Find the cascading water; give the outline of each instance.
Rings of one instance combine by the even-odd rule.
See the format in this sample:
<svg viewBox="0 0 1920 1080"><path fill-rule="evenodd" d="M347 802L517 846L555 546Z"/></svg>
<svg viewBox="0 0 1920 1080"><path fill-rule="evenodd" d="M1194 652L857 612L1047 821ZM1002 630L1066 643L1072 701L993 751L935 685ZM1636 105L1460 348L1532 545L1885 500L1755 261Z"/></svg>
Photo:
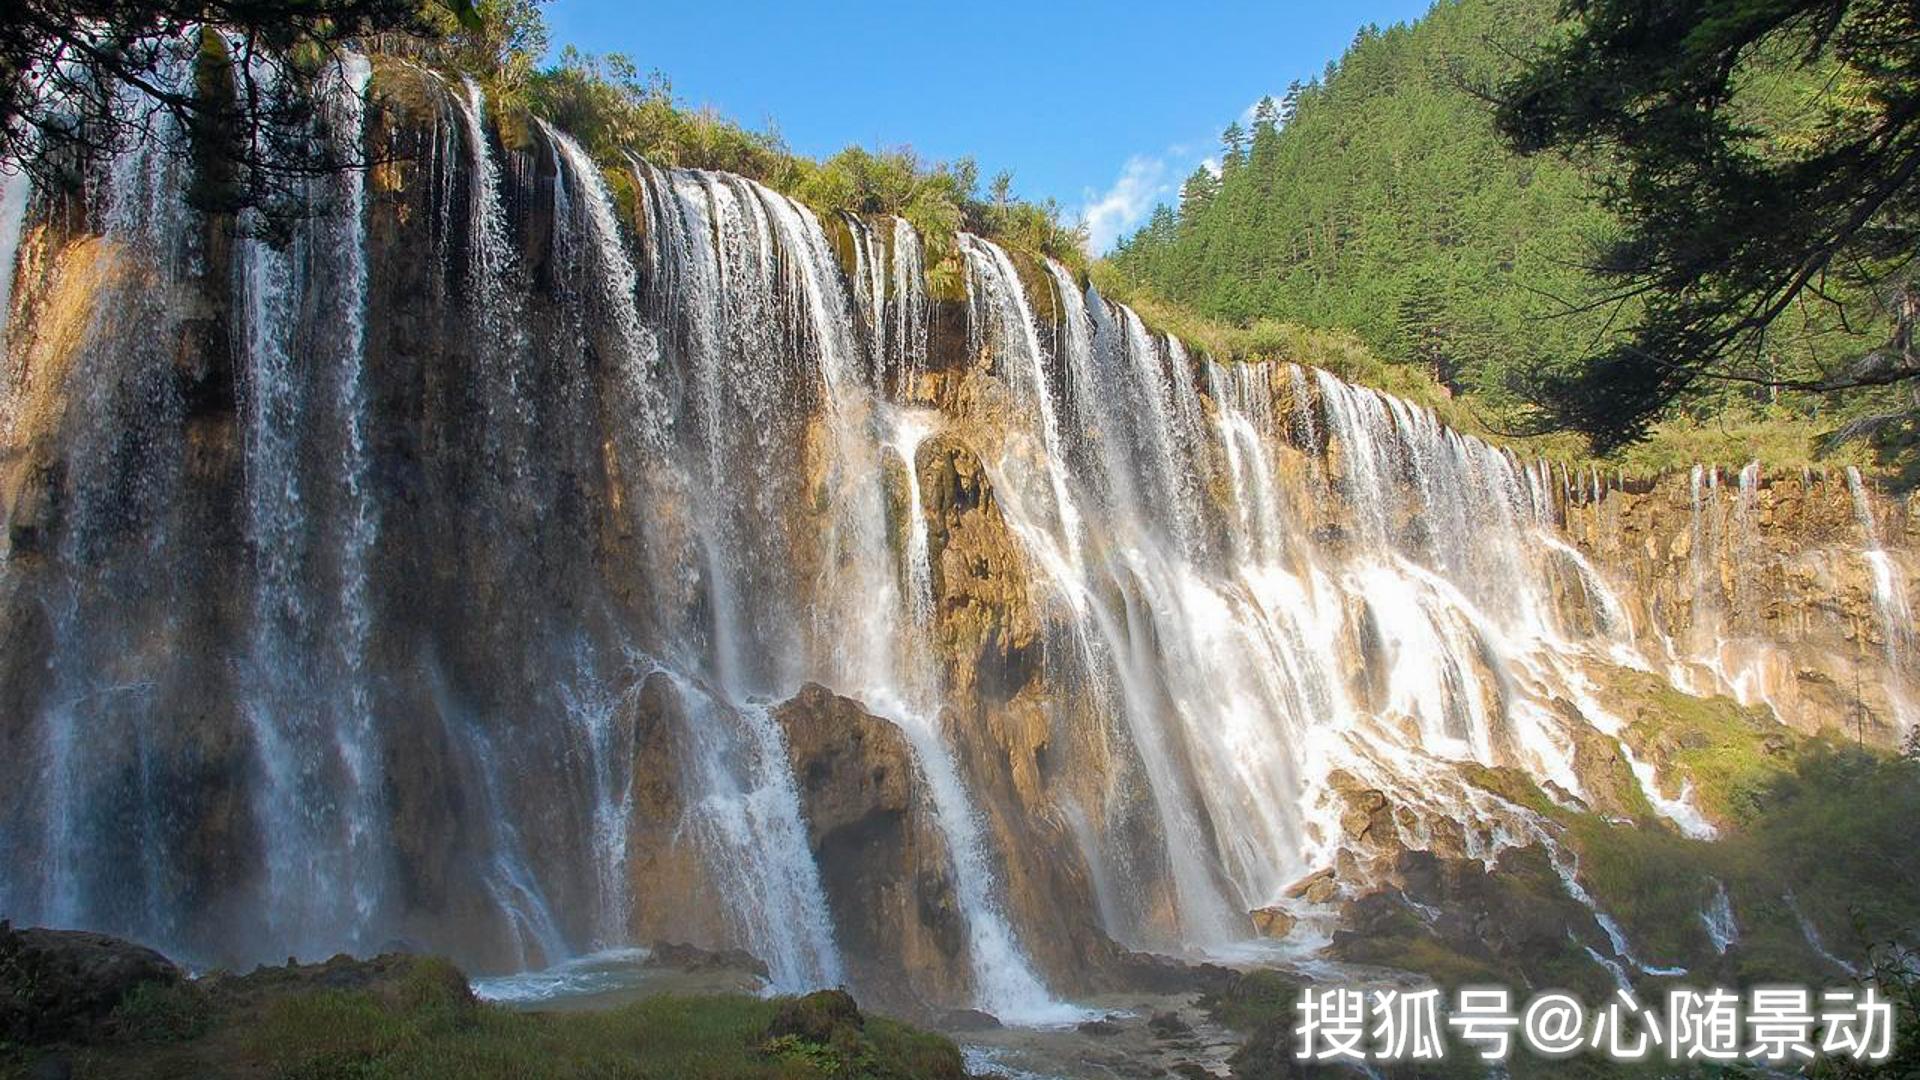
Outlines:
<svg viewBox="0 0 1920 1080"><path fill-rule="evenodd" d="M377 908L385 866L375 764L380 754L364 664L369 628L367 564L378 528L368 486L363 378L366 295L363 168L358 164L369 64L350 56L330 81L319 139L332 139L352 166L308 185L303 195L309 209L291 239L279 246L259 238L243 239L238 256L244 328L247 503L255 576L246 710L265 782L255 803L268 855L266 897L275 935L301 954L324 954L344 926L360 942ZM312 582L330 575L336 584L318 596ZM255 80L272 92L272 69L261 69Z"/></svg>
<svg viewBox="0 0 1920 1080"><path fill-rule="evenodd" d="M13 288L17 255L26 219L29 198L31 193L31 181L24 169L13 163L0 163L0 347L4 347L7 326L11 320Z"/></svg>
<svg viewBox="0 0 1920 1080"><path fill-rule="evenodd" d="M415 73L440 109L425 139L366 107L368 66L353 60L327 86L313 138L412 146L424 196L351 170L304 183L313 212L277 246L256 229L216 263L174 157L135 148L98 170L91 196L115 274L103 274L62 410L9 402L8 434L65 425L55 546L4 579L44 624L45 675L3 669L40 782L0 796L0 854L0 912L220 950L211 910L235 921L233 956L282 958L417 934L497 968L552 966L688 927L759 956L783 991L839 983L858 967L810 841L810 789L780 711L810 681L855 701L903 735L950 897L959 994L1012 1022L1065 1021L1058 962L1028 925L1052 884L1017 847L1027 827L1066 840L1061 879L1124 944L1215 955L1245 949L1256 907L1328 914L1293 887L1312 871L1358 859L1351 798L1380 797L1364 828L1376 842L1437 850L1443 826L1488 867L1511 847L1544 847L1569 896L1595 914L1579 943L1619 979L1674 971L1641 957L1587 889L1555 823L1464 779L1481 765L1521 769L1564 807L1587 800L1578 753L1614 746L1656 814L1700 840L1714 835L1685 782L1658 775L1603 684L1610 671L1736 684L1727 628L1759 632L1749 595L1713 561L1731 544L1761 560L1767 483L1751 468L1724 500L1717 472L1697 471L1680 589L1691 626L1668 641L1595 546L1571 540L1569 506L1606 508L1619 483L1530 461L1448 429L1432 411L1309 368L1198 356L1053 262L1034 264L979 235L928 245L904 218L827 217L739 175L601 160L543 121L501 140L480 87ZM1909 662L1907 584L1876 530L1871 492L1849 475L1891 668ZM174 368L208 336L193 312L232 336L231 404ZM7 328L9 372L56 348L36 313ZM7 264L40 205L8 184L0 224ZM1722 889L1701 916L1717 949L1732 946L1731 904ZM965 283L965 301L930 294L928 259ZM26 551L41 520L9 505L9 535ZM214 846L243 866L228 880L204 871ZM22 276L17 299L58 287ZM963 447L983 468L958 485Z"/></svg>
<svg viewBox="0 0 1920 1080"><path fill-rule="evenodd" d="M696 387L692 438L705 443L705 476L689 477L684 490L696 492L713 622L706 630L719 687L746 712L749 697L787 694L808 678L852 694L898 724L916 750L956 871L979 1003L1010 1018L1045 1019L1053 1001L1029 967L999 907L978 821L937 724L927 658L907 650L931 605L923 526L916 523L905 561L889 547L884 496L889 455L915 476L914 451L924 434L902 415L898 432L887 431L891 409L872 394L879 376L861 364L854 312L884 330L886 300L876 244L861 242L859 290L848 294L819 221L785 197L738 178L646 169L646 182L657 275L672 284L682 367ZM730 490L769 500L795 482L795 459L762 442L763 452L744 458L729 447L737 439L802 438L777 411L789 398L782 387L822 401L820 464L827 486L820 537L825 550L823 580L815 584L766 578L781 565L773 504L760 513L732 501ZM790 336L813 384L794 385L795 369L773 370L787 350L758 336L770 328ZM776 837L762 848L761 863L795 851L791 837ZM838 968L789 968L799 984L819 984ZM739 905L741 921L765 919L761 903L749 896ZM749 461L756 472L744 483L725 481ZM812 602L788 610L783 602L805 596ZM750 876L782 881L764 866ZM893 296L911 315L915 300ZM742 839L762 833L748 827L733 834ZM689 640L686 655L702 651Z"/></svg>
<svg viewBox="0 0 1920 1080"><path fill-rule="evenodd" d="M912 397L915 383L927 360L929 321L924 248L918 231L904 218L896 217L893 222L891 255L892 275L890 280L892 316L885 352L894 365L896 396Z"/></svg>
<svg viewBox="0 0 1920 1080"><path fill-rule="evenodd" d="M1868 565L1872 580L1874 606L1880 621L1887 661L1894 675L1887 687L1902 739L1915 727L1912 709L1905 687L1900 680L1906 656L1911 652L1913 629L1912 613L1908 603L1906 582L1898 564L1881 545L1870 498L1858 468L1850 465L1845 469L1849 493L1865 545L1862 554Z"/></svg>
<svg viewBox="0 0 1920 1080"><path fill-rule="evenodd" d="M59 924L96 926L171 944L180 942L182 899L172 857L181 839L165 824L165 789L177 780L155 764L161 733L148 712L177 672L164 653L179 624L170 614L150 637L119 617L132 608L172 610L179 599L168 578L150 573L150 561L169 549L179 522L167 509L180 480L181 404L164 345L181 321L175 291L195 271L200 255L186 203L184 168L160 147L179 132L172 114L142 92L121 92L118 109L153 137L137 141L93 168L87 200L105 242L97 257L102 316L83 328L87 350L68 375L77 389L68 482L78 498L51 560L54 567L39 604L51 623L45 693L22 713L33 726L23 745L41 780L17 786L33 796L0 833L20 845L9 861L25 870L0 883L0 902ZM18 439L32 421L35 405L14 355L35 355L20 323L8 322L9 414L1 428ZM164 91L183 85L191 71L183 50L162 55L152 82ZM4 272L14 286L16 244Z"/></svg>
<svg viewBox="0 0 1920 1080"><path fill-rule="evenodd" d="M806 835L782 737L764 705L727 706L686 680L675 682L687 702L704 795L694 809L695 819L749 949L768 964L773 987L789 992L840 984L844 975L817 869L807 856Z"/></svg>
<svg viewBox="0 0 1920 1080"><path fill-rule="evenodd" d="M1725 884L1715 879L1713 899L1699 915L1714 950L1723 956L1739 939L1739 928Z"/></svg>

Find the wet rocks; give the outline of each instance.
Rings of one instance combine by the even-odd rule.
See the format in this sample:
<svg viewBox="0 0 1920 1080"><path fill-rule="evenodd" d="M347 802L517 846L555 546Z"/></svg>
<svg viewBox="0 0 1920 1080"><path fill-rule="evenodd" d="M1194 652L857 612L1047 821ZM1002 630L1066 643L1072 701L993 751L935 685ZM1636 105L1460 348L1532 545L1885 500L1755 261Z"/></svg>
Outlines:
<svg viewBox="0 0 1920 1080"><path fill-rule="evenodd" d="M1333 868L1323 868L1299 880L1285 890L1284 895L1290 899L1298 899L1313 904L1322 904L1330 902L1339 895L1339 885Z"/></svg>
<svg viewBox="0 0 1920 1080"><path fill-rule="evenodd" d="M785 734L813 850L834 922L835 936L855 988L873 1000L909 1010L928 1004L961 1004L967 989L964 918L959 908L943 833L919 773L911 743L894 724L869 714L859 703L811 684L772 712Z"/></svg>
<svg viewBox="0 0 1920 1080"><path fill-rule="evenodd" d="M1214 993L1231 984L1239 976L1231 969L1209 963L1192 963L1163 955L1121 950L1111 963L1111 978L1113 985L1131 991L1161 994Z"/></svg>
<svg viewBox="0 0 1920 1080"><path fill-rule="evenodd" d="M691 830L682 827L690 808L681 784L684 745L695 719L680 687L662 673L653 673L622 703L619 723L633 732L630 773L633 810L628 819L626 849L633 899L630 931L635 940L667 940L703 950L725 950L737 943L726 920L727 907Z"/></svg>
<svg viewBox="0 0 1920 1080"><path fill-rule="evenodd" d="M1034 617L1020 545L996 507L990 481L974 450L950 436L935 436L921 448L918 464L927 513L929 553L940 638L951 676L963 691L976 691L990 702L1006 703L1038 674L1040 658L1039 626Z"/></svg>
<svg viewBox="0 0 1920 1080"><path fill-rule="evenodd" d="M1366 786L1344 770L1335 770L1328 776L1328 787L1344 803L1338 820L1346 837L1358 845L1376 849L1397 847L1398 839L1392 808L1385 792ZM1325 900L1309 900L1318 903Z"/></svg>
<svg viewBox="0 0 1920 1080"><path fill-rule="evenodd" d="M1282 939L1288 936L1297 925L1297 917L1285 908L1277 906L1270 906L1252 910L1250 914L1256 931L1263 937L1278 939Z"/></svg>
<svg viewBox="0 0 1920 1080"><path fill-rule="evenodd" d="M1862 554L1865 529L1846 475L1838 471L1761 472L1741 482L1722 470L1716 484L1705 470L1691 477L1685 470L1604 489L1602 496L1570 499L1563 509L1567 539L1606 571L1641 638L1655 630L1683 653L1711 651L1739 668L1751 696L1771 702L1782 721L1806 732L1837 729L1889 744L1897 731L1896 703L1886 691L1893 669L1871 573ZM1865 484L1860 493L1902 582L1917 581L1911 554L1895 539L1916 520L1903 500L1884 497ZM1570 573L1555 599L1564 612L1591 606L1590 589ZM1701 667L1696 680L1711 686L1717 676Z"/></svg>
<svg viewBox="0 0 1920 1080"><path fill-rule="evenodd" d="M949 1010L939 1015L936 1025L940 1030L952 1032L972 1032L998 1030L1004 1026L998 1018L991 1014L977 1009L966 1008Z"/></svg>
<svg viewBox="0 0 1920 1080"><path fill-rule="evenodd" d="M1400 886L1369 893L1343 906L1343 927L1334 933L1328 954L1348 962L1417 969L1449 984L1488 979L1531 988L1563 983L1604 995L1611 978L1583 953L1582 942L1607 950L1607 941L1590 910L1568 897L1544 848L1531 846L1506 849L1490 869L1474 859L1442 858L1425 851L1402 852L1392 871Z"/></svg>
<svg viewBox="0 0 1920 1080"><path fill-rule="evenodd" d="M1172 1011L1155 1012L1149 1019L1147 1026L1149 1030L1155 1037L1163 1040L1184 1038L1193 1035L1193 1027L1179 1013Z"/></svg>
<svg viewBox="0 0 1920 1080"><path fill-rule="evenodd" d="M742 949L709 950L690 945L661 941L651 947L647 960L647 966L668 968L686 973L719 972L730 971L751 974L765 981L770 973L766 963Z"/></svg>

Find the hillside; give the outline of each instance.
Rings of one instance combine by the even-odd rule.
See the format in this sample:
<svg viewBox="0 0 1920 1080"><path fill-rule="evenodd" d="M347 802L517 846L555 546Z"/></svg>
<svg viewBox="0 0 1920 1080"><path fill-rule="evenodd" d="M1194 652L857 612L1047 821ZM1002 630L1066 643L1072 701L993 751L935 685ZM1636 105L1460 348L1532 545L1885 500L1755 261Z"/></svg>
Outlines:
<svg viewBox="0 0 1920 1080"><path fill-rule="evenodd" d="M1221 175L1190 178L1178 209L1165 208L1108 258L1105 273L1210 318L1243 326L1267 319L1353 333L1384 360L1418 368L1470 397L1470 408L1499 428L1523 407L1528 380L1578 361L1632 319L1633 309L1604 303L1604 286L1587 271L1617 227L1598 200L1604 163L1515 156L1494 132L1484 95L1516 71L1529 51L1553 34L1557 5L1547 0L1442 0L1420 21L1383 30L1367 26L1321 78L1295 88L1237 144L1223 144ZM1846 418L1883 407L1883 396L1811 397L1724 386L1694 395L1652 443L1622 456L1628 466L1668 467L1696 455L1736 463L1751 455L1779 465L1811 460L1818 437ZM1885 338L1871 298L1843 297L1846 319L1830 309L1794 312L1778 329L1766 363L1780 371L1856 354ZM1746 106L1770 124L1790 130L1817 89L1811 75L1763 60L1749 79Z"/></svg>
<svg viewBox="0 0 1920 1080"><path fill-rule="evenodd" d="M1521 160L1505 150L1470 87L1493 83L1512 69L1511 52L1547 34L1553 5L1536 0L1466 0L1442 3L1416 24L1364 30L1324 79L1298 89L1281 103L1283 125L1257 125L1244 156L1225 155L1217 192L1191 192L1177 214L1163 213L1114 253L1115 264L1168 297L1234 323L1263 317L1352 330L1390 360L1424 363L1447 381L1484 393L1498 392L1505 371L1581 352L1600 328L1601 317L1558 317L1563 301L1580 302L1591 288L1578 264L1584 249L1610 227L1607 214L1590 203L1591 185L1574 166L1553 159Z"/></svg>

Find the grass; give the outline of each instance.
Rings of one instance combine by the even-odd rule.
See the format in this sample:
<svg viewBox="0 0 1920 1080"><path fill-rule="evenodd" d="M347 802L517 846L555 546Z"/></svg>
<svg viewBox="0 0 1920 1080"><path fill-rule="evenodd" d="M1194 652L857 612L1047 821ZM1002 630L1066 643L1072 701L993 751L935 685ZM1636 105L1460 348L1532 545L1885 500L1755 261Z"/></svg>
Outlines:
<svg viewBox="0 0 1920 1080"><path fill-rule="evenodd" d="M125 998L114 1018L115 1036L103 1044L71 1049L75 1075L105 1077L266 1076L303 1080L433 1077L607 1077L668 1080L964 1080L961 1055L949 1040L879 1017L841 1016L828 1028L781 1029L777 1023L812 1000L723 995L661 995L600 1012L522 1013L474 1001L450 964L418 960L401 980L364 990L306 989L250 993L243 1001L201 984L144 988ZM0 1077L34 1076L34 1055L18 1047L0 1051Z"/></svg>
<svg viewBox="0 0 1920 1080"><path fill-rule="evenodd" d="M1679 415L1657 424L1647 439L1603 457L1594 457L1584 438L1570 432L1525 437L1507 432L1473 396L1455 394L1423 368L1380 358L1356 333L1261 319L1243 327L1215 321L1163 299L1104 260L1089 267L1090 276L1103 294L1131 305L1151 328L1177 336L1191 348L1224 361L1288 361L1322 368L1351 383L1377 389L1433 410L1450 427L1520 454L1642 477L1689 470L1698 463L1734 470L1756 460L1769 472L1858 467L1866 474L1890 478L1901 490L1920 484L1920 456L1904 443L1891 452L1862 440L1823 450L1822 439L1836 422L1776 409L1731 405L1709 418Z"/></svg>
<svg viewBox="0 0 1920 1080"><path fill-rule="evenodd" d="M1628 741L1666 777L1674 767L1692 784L1694 800L1708 817L1724 825L1751 821L1759 811L1759 794L1791 767L1794 751L1804 739L1778 722L1766 707L1745 707L1726 697L1701 698L1686 694L1650 673L1620 670L1609 679L1608 694L1624 702Z"/></svg>
<svg viewBox="0 0 1920 1080"><path fill-rule="evenodd" d="M1920 819L1920 763L1826 739L1801 737L1776 722L1765 709L1745 708L1726 698L1694 698L1640 673L1621 672L1608 689L1629 701L1627 739L1669 777L1676 771L1691 781L1696 803L1723 828L1715 842L1690 840L1665 824L1644 819L1624 827L1594 815L1553 810L1565 843L1578 855L1582 882L1606 910L1620 921L1644 960L1714 970L1718 961L1695 914L1706 907L1716 879L1729 889L1742 937L1722 975L1741 981L1830 979L1838 970L1817 955L1800 925L1802 914L1816 927L1828 950L1856 960L1877 943L1920 941L1920 853L1910 841L1913 822ZM1537 809L1538 801L1511 790L1515 778L1502 776L1508 783L1488 788Z"/></svg>
<svg viewBox="0 0 1920 1080"><path fill-rule="evenodd" d="M394 1008L365 993L325 992L276 1002L245 1036L246 1057L264 1064L273 1074L290 1077L516 1076L543 1073L556 1076L709 1077L807 1076L754 1046L753 1037L772 1016L769 1004L748 998L656 998L605 1012L539 1016L480 1006L429 1003L411 1008Z"/></svg>
<svg viewBox="0 0 1920 1080"><path fill-rule="evenodd" d="M1648 439L1611 455L1606 462L1638 476L1688 470L1697 463L1735 469L1756 460L1769 472L1811 469L1841 469L1853 464L1870 473L1881 470L1869 447L1863 442L1849 443L1822 454L1819 441L1829 425L1804 417L1731 412L1712 419L1673 418L1657 424Z"/></svg>

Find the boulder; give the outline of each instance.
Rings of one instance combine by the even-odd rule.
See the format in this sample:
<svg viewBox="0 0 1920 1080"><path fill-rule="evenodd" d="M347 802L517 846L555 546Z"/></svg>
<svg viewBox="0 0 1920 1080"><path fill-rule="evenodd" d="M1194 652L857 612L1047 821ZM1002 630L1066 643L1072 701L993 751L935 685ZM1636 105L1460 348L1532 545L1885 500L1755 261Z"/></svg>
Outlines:
<svg viewBox="0 0 1920 1080"><path fill-rule="evenodd" d="M944 835L918 769L912 746L895 724L868 714L861 704L810 684L771 713L784 730L808 832L851 984L867 999L917 1013L930 1006L962 1006L969 988L964 919L959 906Z"/></svg>
<svg viewBox="0 0 1920 1080"><path fill-rule="evenodd" d="M366 992L396 1007L410 1007L429 999L445 1002L457 1009L470 1009L478 1003L464 974L445 958L394 953L361 959L340 953L322 963L301 965L292 960L280 966L262 966L247 974L216 973L197 983L218 1007L250 1007L273 999L324 992Z"/></svg>
<svg viewBox="0 0 1920 1080"><path fill-rule="evenodd" d="M670 942L658 942L651 947L646 963L648 967L667 968L684 972L734 971L752 974L763 980L769 978L770 971L766 963L741 948L711 950L692 945Z"/></svg>
<svg viewBox="0 0 1920 1080"><path fill-rule="evenodd" d="M1155 1012L1148 1021L1148 1028L1157 1039L1173 1039L1187 1036L1193 1033L1193 1027L1176 1012L1171 1011Z"/></svg>
<svg viewBox="0 0 1920 1080"><path fill-rule="evenodd" d="M831 989L818 991L783 1001L767 1028L765 1039L770 1042L786 1036L821 1045L837 1045L848 1042L864 1029L864 1019L853 997L844 990Z"/></svg>
<svg viewBox="0 0 1920 1080"><path fill-rule="evenodd" d="M1287 938L1297 924L1297 917L1285 908L1277 906L1270 906L1253 910L1250 914L1256 929L1263 937L1278 939Z"/></svg>
<svg viewBox="0 0 1920 1080"><path fill-rule="evenodd" d="M949 1010L939 1016L936 1026L944 1031L955 1032L973 1032L1002 1029L1003 1025L999 1019L992 1014L976 1009L964 1008Z"/></svg>
<svg viewBox="0 0 1920 1080"><path fill-rule="evenodd" d="M1330 902L1339 895L1339 887L1333 868L1323 868L1297 881L1283 893L1287 898L1304 900L1309 903L1322 904Z"/></svg>
<svg viewBox="0 0 1920 1080"><path fill-rule="evenodd" d="M29 929L16 931L0 922L0 1040L30 1044L82 1040L96 1030L130 992L146 984L175 985L185 977L177 966L154 950L103 934L69 930Z"/></svg>

